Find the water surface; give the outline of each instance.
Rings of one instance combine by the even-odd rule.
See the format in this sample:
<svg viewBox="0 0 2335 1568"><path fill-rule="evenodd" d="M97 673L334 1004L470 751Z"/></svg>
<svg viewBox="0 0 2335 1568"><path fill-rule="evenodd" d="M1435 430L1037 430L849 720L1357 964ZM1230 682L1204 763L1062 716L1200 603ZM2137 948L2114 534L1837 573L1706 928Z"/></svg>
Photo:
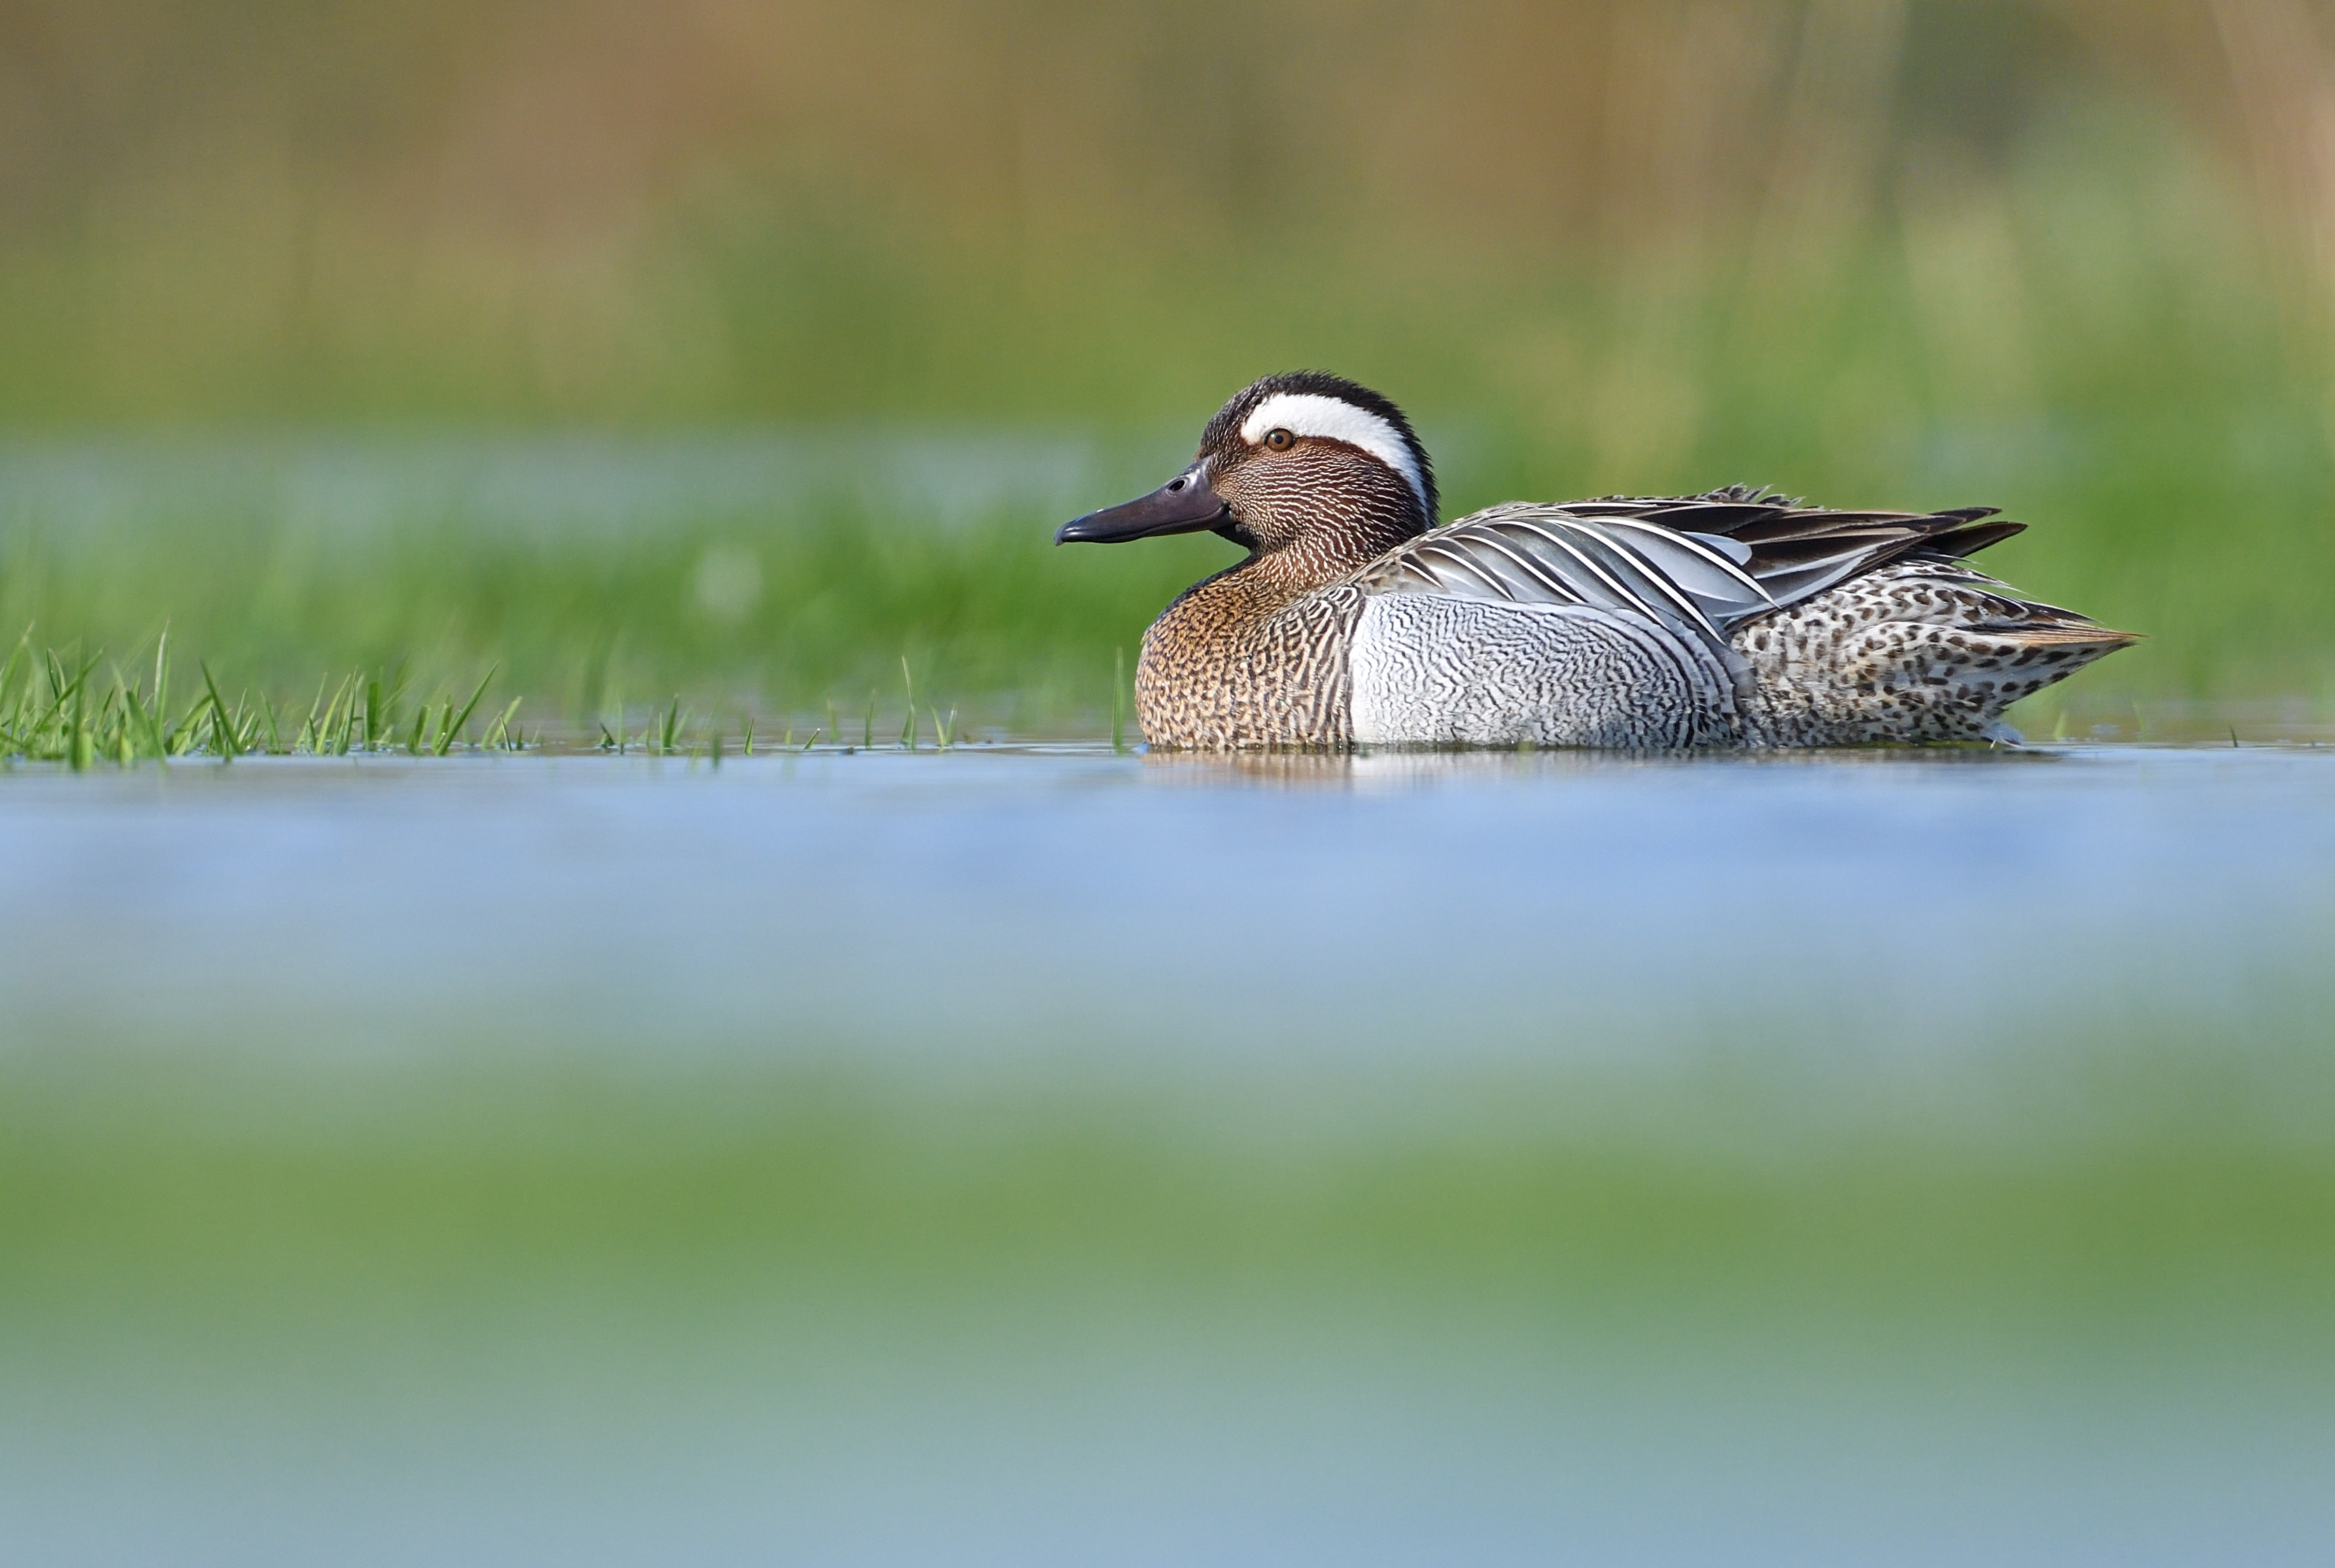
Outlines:
<svg viewBox="0 0 2335 1568"><path fill-rule="evenodd" d="M417 1048L490 1001L503 1035L651 1053L724 1047L788 1053L848 1039L854 1051L1145 1053L1246 1062L1303 1052L1429 1065L1462 1058L1644 1053L1744 1033L1846 1041L1870 1050L1981 1051L2011 1022L2039 1043L2056 1021L2212 1018L2316 978L2335 922L2335 752L2315 748L2117 748L1747 760L1403 755L1263 758L1231 763L1069 748L679 759L550 758L244 761L81 779L24 768L0 784L0 851L18 895L0 919L0 974L18 1014L63 1031L182 1046L256 1039L232 998L334 1013L330 1028L285 1031L291 1049Z"/></svg>
<svg viewBox="0 0 2335 1568"><path fill-rule="evenodd" d="M2324 1026L2335 934L2335 754L2228 746L1703 760L1525 756L1166 760L1078 748L735 757L262 760L80 777L27 767L0 778L0 989L7 996L0 1285L0 1513L27 1562L984 1562L2321 1563L2335 1542L2324 1477L2335 1457L2335 1176Z"/></svg>

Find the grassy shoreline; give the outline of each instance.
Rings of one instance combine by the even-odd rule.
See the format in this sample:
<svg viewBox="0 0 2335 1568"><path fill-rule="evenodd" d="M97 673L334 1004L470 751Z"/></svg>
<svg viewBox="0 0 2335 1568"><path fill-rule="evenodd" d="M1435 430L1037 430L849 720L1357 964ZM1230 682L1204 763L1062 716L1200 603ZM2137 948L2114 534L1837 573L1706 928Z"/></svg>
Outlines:
<svg viewBox="0 0 2335 1568"><path fill-rule="evenodd" d="M637 732L675 704L741 736L899 734L907 685L957 731L1059 737L1108 733L1115 669L1168 598L1234 556L1205 536L1115 550L1055 551L1051 528L1075 509L1138 491L1178 460L1182 442L1168 432L1034 447L1024 434L895 434L819 474L761 460L761 437L713 450L664 437L371 437L352 459L347 437L189 438L170 446L119 435L72 443L14 442L0 457L0 623L64 671L44 694L150 667L159 644L217 677L228 706L295 730L350 672L408 692L387 726L402 736L415 702L461 703L487 671L497 671L488 719L518 696L531 731ZM1824 477L1824 466L1714 460L1677 482L1781 477L1818 501L1908 505L1996 504L2031 527L1980 563L2024 592L2147 634L2147 641L2022 706L2013 721L2035 735L2208 733L2253 705L2248 738L2301 732L2335 716L2335 623L2325 607L2335 538L2315 518L2335 468L2291 408L2280 420L2149 440L2146 428L2107 429L2085 443L2037 445L2013 430L1903 454L1895 475ZM1510 496L1586 494L1586 474L1536 473L1528 440L1462 425L1444 443L1454 513ZM954 487L968 490L962 517L938 510Z"/></svg>

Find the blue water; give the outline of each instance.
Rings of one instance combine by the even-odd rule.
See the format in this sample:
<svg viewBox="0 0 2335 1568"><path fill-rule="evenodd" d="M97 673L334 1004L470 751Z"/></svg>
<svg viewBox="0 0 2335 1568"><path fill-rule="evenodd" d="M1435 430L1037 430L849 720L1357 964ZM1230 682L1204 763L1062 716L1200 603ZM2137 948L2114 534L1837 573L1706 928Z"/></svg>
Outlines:
<svg viewBox="0 0 2335 1568"><path fill-rule="evenodd" d="M1216 761L999 748L698 760L576 758L242 761L79 779L25 768L0 779L0 859L14 895L0 912L0 988L38 1030L174 1050L268 1038L234 999L264 994L274 1014L332 1020L285 1031L288 1050L423 1050L493 1002L499 1039L619 1050L870 1051L988 1058L1009 1053L1434 1061L1481 1055L1641 1055L1747 1033L1881 1051L1969 1052L2014 1023L2212 1021L2271 992L2325 999L2335 934L2335 750L2121 747L1969 755L1695 760L1394 755Z"/></svg>

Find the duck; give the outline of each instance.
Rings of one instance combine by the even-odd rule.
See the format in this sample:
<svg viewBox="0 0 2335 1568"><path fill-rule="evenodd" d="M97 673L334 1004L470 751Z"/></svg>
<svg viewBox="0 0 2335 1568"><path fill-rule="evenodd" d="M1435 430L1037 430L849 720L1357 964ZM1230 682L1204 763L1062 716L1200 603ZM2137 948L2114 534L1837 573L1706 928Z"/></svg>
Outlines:
<svg viewBox="0 0 2335 1568"><path fill-rule="evenodd" d="M1691 495L1506 503L1442 524L1435 470L1408 417L1386 396L1330 372L1299 371L1255 380L1208 419L1191 464L1150 494L1076 518L1057 530L1056 543L1118 543L1189 532L1214 532L1246 554L1175 598L1143 635L1135 680L1136 718L1149 750L1206 751L1400 748L1599 748L1657 750L2018 742L2002 714L2010 704L2138 640L2068 610L2027 599L1965 562L2026 527L1979 506L1930 513L1828 509L1743 484Z"/></svg>

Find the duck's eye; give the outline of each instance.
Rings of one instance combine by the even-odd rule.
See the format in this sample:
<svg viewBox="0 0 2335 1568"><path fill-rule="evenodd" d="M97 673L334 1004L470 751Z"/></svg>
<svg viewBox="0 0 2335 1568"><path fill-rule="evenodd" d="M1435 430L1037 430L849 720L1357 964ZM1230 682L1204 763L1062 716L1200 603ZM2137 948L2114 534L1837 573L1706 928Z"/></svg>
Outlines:
<svg viewBox="0 0 2335 1568"><path fill-rule="evenodd" d="M1285 450L1293 445L1294 438L1291 431L1284 428L1275 428L1266 434L1264 444L1273 450Z"/></svg>

